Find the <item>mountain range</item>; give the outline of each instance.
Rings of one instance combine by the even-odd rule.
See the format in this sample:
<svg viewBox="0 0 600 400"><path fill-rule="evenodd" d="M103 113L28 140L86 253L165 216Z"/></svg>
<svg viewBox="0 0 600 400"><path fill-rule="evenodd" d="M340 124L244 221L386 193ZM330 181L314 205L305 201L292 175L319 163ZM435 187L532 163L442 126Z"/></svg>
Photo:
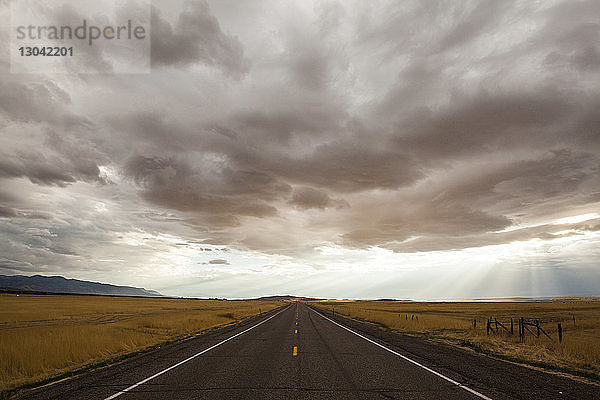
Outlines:
<svg viewBox="0 0 600 400"><path fill-rule="evenodd" d="M325 300L323 299L309 297L305 297L289 295L274 295L272 296L263 296L255 299L255 300L268 301L289 301L293 300L306 301L310 301Z"/></svg>
<svg viewBox="0 0 600 400"><path fill-rule="evenodd" d="M162 296L159 292L135 287L114 285L74 279L69 279L59 276L46 276L36 275L32 276L14 275L0 275L0 291L9 292L22 292L76 294L99 295L128 296L151 297L158 297Z"/></svg>

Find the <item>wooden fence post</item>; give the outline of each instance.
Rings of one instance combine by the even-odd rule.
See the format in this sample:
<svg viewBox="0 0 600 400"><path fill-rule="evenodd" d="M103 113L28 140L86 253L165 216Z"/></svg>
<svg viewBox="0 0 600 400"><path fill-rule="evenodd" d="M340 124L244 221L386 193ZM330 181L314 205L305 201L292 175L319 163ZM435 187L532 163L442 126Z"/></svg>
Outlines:
<svg viewBox="0 0 600 400"><path fill-rule="evenodd" d="M477 323L476 319L474 319L473 322L473 328L476 329Z"/></svg>
<svg viewBox="0 0 600 400"><path fill-rule="evenodd" d="M521 316L519 321L520 329L520 333L521 341L524 341L525 334L524 323L524 318L522 317Z"/></svg>
<svg viewBox="0 0 600 400"><path fill-rule="evenodd" d="M558 326L558 332L559 342L562 342L563 333L562 329L562 325L559 321Z"/></svg>
<svg viewBox="0 0 600 400"><path fill-rule="evenodd" d="M573 326L577 325L576 324L576 320L575 315L572 316L573 320Z"/></svg>
<svg viewBox="0 0 600 400"><path fill-rule="evenodd" d="M513 333L513 319L511 316L510 323L510 332L512 336Z"/></svg>

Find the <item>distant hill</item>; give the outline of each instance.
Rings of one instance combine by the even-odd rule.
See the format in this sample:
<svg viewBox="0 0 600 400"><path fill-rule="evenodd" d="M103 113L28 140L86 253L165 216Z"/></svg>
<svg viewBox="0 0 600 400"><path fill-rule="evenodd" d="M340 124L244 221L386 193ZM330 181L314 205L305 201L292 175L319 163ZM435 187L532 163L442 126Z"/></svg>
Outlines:
<svg viewBox="0 0 600 400"><path fill-rule="evenodd" d="M67 279L60 276L43 276L39 275L29 276L16 275L12 276L0 275L0 291L25 292L51 293L72 294L82 294L128 296L159 297L163 295L155 291L136 287L122 286L72 279Z"/></svg>
<svg viewBox="0 0 600 400"><path fill-rule="evenodd" d="M283 301L281 300L287 301L292 300L311 301L322 300L324 299L305 297L299 297L291 295L274 295L272 296L265 296L257 298L256 300L269 301Z"/></svg>

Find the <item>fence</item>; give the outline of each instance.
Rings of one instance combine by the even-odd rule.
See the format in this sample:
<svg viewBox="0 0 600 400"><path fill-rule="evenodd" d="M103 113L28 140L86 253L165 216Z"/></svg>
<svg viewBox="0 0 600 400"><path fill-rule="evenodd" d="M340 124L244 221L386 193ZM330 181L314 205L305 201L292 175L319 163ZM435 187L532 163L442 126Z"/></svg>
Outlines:
<svg viewBox="0 0 600 400"><path fill-rule="evenodd" d="M518 320L518 332L520 341L524 341L527 332L533 336L539 338L541 334L545 335L548 339L553 340L551 336L543 327L538 319L534 319L521 317ZM510 321L505 324L497 320L497 317L488 317L486 324L486 334L490 336L490 333L506 333L512 335L514 334L514 322L512 317ZM562 342L563 336L562 322L558 322L557 327L557 333L559 342ZM476 318L473 322L473 327L476 328ZM574 316L572 321L575 321Z"/></svg>

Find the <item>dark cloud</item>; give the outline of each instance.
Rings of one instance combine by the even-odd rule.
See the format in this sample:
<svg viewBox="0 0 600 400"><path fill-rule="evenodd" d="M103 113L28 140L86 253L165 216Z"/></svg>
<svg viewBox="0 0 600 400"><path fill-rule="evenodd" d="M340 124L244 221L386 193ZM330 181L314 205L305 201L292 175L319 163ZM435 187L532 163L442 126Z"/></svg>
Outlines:
<svg viewBox="0 0 600 400"><path fill-rule="evenodd" d="M2 95L0 98L0 110L10 121L31 122L49 122L67 126L80 123L85 123L84 119L75 116L65 108L71 101L71 96L55 82L51 80L46 80L36 81L32 79L24 79L24 82L17 81L12 77L8 76L0 80L0 91Z"/></svg>
<svg viewBox="0 0 600 400"><path fill-rule="evenodd" d="M0 78L0 224L5 268L106 274L120 268L118 262L100 260L124 259L129 271L159 271L157 264L216 245L232 247L230 263L238 269L237 250L274 258L268 264L321 263L311 258L319 246L338 245L348 249L376 246L399 252L445 251L531 240L577 239L598 232L596 219L581 225L552 222L570 216L597 213L600 197L600 90L598 1L544 3L483 1L474 3L429 1L412 3L323 2L304 8L292 3L246 2L233 10L224 3L155 2L152 18L152 74L27 75L3 74ZM111 64L112 60L90 52L86 57ZM223 277L202 277L224 282Z"/></svg>
<svg viewBox="0 0 600 400"><path fill-rule="evenodd" d="M379 188L384 189L394 189L412 184L424 176L421 166L410 156L401 152L388 148L379 148L379 146L370 146L360 141L335 141L318 146L311 154L301 158L292 158L276 159L272 166L273 171L282 175L294 182L329 188L342 192L352 192Z"/></svg>
<svg viewBox="0 0 600 400"><path fill-rule="evenodd" d="M323 136L330 131L339 129L336 110L308 107L300 113L295 109L269 110L256 110L240 112L234 115L228 123L233 127L228 134L234 134L234 138L239 138L239 132L243 132L245 136L257 141L264 142L292 144L296 141L313 137Z"/></svg>
<svg viewBox="0 0 600 400"><path fill-rule="evenodd" d="M275 179L265 174L251 171L237 171L229 168L213 171L206 171L199 169L195 169L187 162L170 158L162 158L137 156L130 159L125 166L125 171L127 175L132 177L143 189L143 196L154 203L169 208L185 211L205 212L211 219L215 215L225 214L227 216L246 216L263 217L276 215L278 210L261 199L271 199L281 193L289 192L288 186L279 184ZM226 218L226 222L236 222L231 220Z"/></svg>
<svg viewBox="0 0 600 400"><path fill-rule="evenodd" d="M438 182L431 182L418 191L410 191L387 197L380 198L378 204L358 204L354 207L357 214L344 217L343 221L335 222L353 228L342 236L346 245L367 246L379 245L392 248L408 248L418 251L421 244L421 251L454 249L460 243L467 247L478 247L477 243L498 244L512 235L494 233L513 225L513 219L520 221L538 215L550 215L558 209L585 205L589 202L585 188L593 186L600 171L598 167L598 157L590 153L576 153L566 150L557 150L543 154L539 159L502 164L449 177ZM521 230L520 234L523 239L528 234L532 234L534 230ZM402 246L397 243L415 237L421 237ZM478 240L472 240L475 234Z"/></svg>
<svg viewBox="0 0 600 400"><path fill-rule="evenodd" d="M39 271L39 267L26 262L22 262L22 261L3 258L0 258L0 270L4 273L13 274L17 274L23 272L32 274Z"/></svg>
<svg viewBox="0 0 600 400"><path fill-rule="evenodd" d="M8 75L0 81L0 115L4 115L3 132L5 142L0 151L0 177L9 178L25 177L35 184L65 186L78 181L106 183L100 176L99 164L107 160L85 136L94 128L89 119L71 112L72 98L60 84L50 79L36 80L28 76L18 83L15 76Z"/></svg>
<svg viewBox="0 0 600 400"><path fill-rule="evenodd" d="M47 158L43 153L32 151L24 151L11 156L5 154L1 156L5 159L0 160L0 177L9 178L27 177L33 183L43 185L53 185L64 186L73 183L78 180L103 183L98 166L94 163L82 160L81 163L74 164L68 161L57 157Z"/></svg>
<svg viewBox="0 0 600 400"><path fill-rule="evenodd" d="M344 199L333 199L325 192L308 187L302 187L294 190L290 203L296 207L305 210L314 208L323 210L332 207L338 208L349 207L349 205Z"/></svg>
<svg viewBox="0 0 600 400"><path fill-rule="evenodd" d="M18 215L17 211L11 208L4 206L0 205L0 218L16 217Z"/></svg>
<svg viewBox="0 0 600 400"><path fill-rule="evenodd" d="M388 204L378 213L371 209L369 214L370 218L369 222L362 218L354 222L360 227L342 235L343 240L345 245L361 247L372 246L393 247L394 243L401 242L416 236L426 235L434 240L441 240L440 246L444 246L444 235L453 235L459 237L475 234L484 234L503 229L511 225L511 221L507 217L500 215L493 215L480 210L473 209L457 204L441 200L425 201L417 205L412 204L402 208L397 208Z"/></svg>
<svg viewBox="0 0 600 400"><path fill-rule="evenodd" d="M451 106L447 109L434 112L428 111L417 114L417 118L408 121L404 120L397 125L398 145L408 148L420 154L425 158L453 158L460 156L511 148L541 146L554 146L564 140L563 132L557 131L557 125L572 116L575 106L557 92L544 90L534 93L491 94L484 92L472 98L454 98Z"/></svg>
<svg viewBox="0 0 600 400"><path fill-rule="evenodd" d="M196 63L200 63L216 67L223 70L226 74L236 78L242 77L249 70L249 62L244 56L243 47L238 39L223 32L217 19L211 14L209 6L204 2L195 1L188 3L188 9L179 14L177 21L173 24L164 19L160 11L155 8L152 14L152 35L151 39L152 53L152 64L156 66L184 66Z"/></svg>
<svg viewBox="0 0 600 400"><path fill-rule="evenodd" d="M511 213L531 209L546 202L556 204L558 200L568 199L572 201L581 193L582 189L588 182L592 182L598 171L598 156L585 152L574 152L566 149L547 151L532 160L521 160L490 166L483 170L470 172L453 180L442 184L432 192L427 191L423 194L455 203L477 207L486 207L493 206L505 213Z"/></svg>

